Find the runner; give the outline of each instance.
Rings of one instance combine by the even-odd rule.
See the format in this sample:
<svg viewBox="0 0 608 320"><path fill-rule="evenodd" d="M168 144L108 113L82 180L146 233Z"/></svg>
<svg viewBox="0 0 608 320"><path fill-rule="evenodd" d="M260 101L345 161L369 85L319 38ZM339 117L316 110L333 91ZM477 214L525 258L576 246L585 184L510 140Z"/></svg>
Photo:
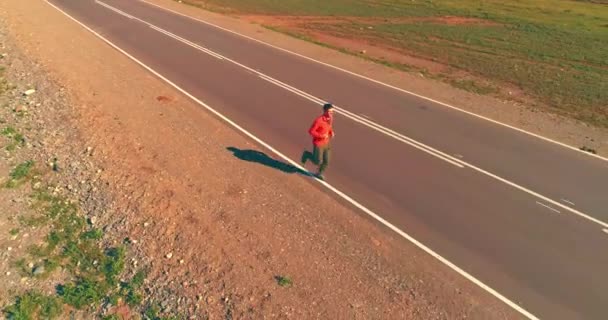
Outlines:
<svg viewBox="0 0 608 320"><path fill-rule="evenodd" d="M323 114L317 118L315 120L309 130L309 134L313 137L313 152L305 151L302 156L301 161L303 165L310 159L314 164L318 166L316 177L322 180L324 179L323 174L329 164L331 151L331 140L335 135L333 129L332 130L334 108L332 104L328 103L323 106Z"/></svg>

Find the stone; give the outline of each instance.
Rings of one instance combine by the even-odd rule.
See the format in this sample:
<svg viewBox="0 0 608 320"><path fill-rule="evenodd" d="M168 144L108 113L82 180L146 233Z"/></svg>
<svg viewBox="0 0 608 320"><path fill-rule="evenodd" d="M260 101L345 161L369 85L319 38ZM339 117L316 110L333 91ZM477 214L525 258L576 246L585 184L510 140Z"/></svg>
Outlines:
<svg viewBox="0 0 608 320"><path fill-rule="evenodd" d="M33 271L33 274L36 275L40 275L44 273L45 271L45 269L43 265L39 265L41 266L37 266Z"/></svg>

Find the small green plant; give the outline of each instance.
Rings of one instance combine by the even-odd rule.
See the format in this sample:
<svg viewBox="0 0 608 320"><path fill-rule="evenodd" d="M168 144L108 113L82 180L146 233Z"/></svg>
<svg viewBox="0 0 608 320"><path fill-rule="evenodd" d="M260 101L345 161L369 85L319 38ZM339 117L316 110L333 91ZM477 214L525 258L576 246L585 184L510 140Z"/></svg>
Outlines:
<svg viewBox="0 0 608 320"><path fill-rule="evenodd" d="M453 79L447 81L457 88L474 93L482 95L499 93L497 87L487 86L479 83L473 80L459 79L457 80Z"/></svg>
<svg viewBox="0 0 608 320"><path fill-rule="evenodd" d="M125 263L125 251L124 247L119 247L107 250L106 255L107 258L104 267L104 273L106 280L109 284L116 284L116 277L123 271Z"/></svg>
<svg viewBox="0 0 608 320"><path fill-rule="evenodd" d="M0 133L1 134L6 137L11 137L17 134L17 132L15 128L9 126L2 130Z"/></svg>
<svg viewBox="0 0 608 320"><path fill-rule="evenodd" d="M62 310L61 302L56 297L46 296L36 292L28 292L23 295L16 298L15 303L5 308L4 312L8 320L48 319L55 319L61 314Z"/></svg>
<svg viewBox="0 0 608 320"><path fill-rule="evenodd" d="M106 284L97 280L89 278L79 278L73 283L58 286L57 292L65 303L78 309L95 304L99 304L105 296L105 293L109 290Z"/></svg>
<svg viewBox="0 0 608 320"><path fill-rule="evenodd" d="M40 226L44 224L48 221L48 218L44 216L40 216L28 217L20 216L18 219L20 224L23 226L28 227L36 227Z"/></svg>
<svg viewBox="0 0 608 320"><path fill-rule="evenodd" d="M142 313L143 319L148 320L174 320L181 319L181 317L172 316L164 317L159 315L160 313L160 308L158 304L156 303L148 303L143 312Z"/></svg>
<svg viewBox="0 0 608 320"><path fill-rule="evenodd" d="M10 173L10 177L15 180L19 180L24 178L28 176L32 167L33 167L34 163L33 161L27 161L19 165Z"/></svg>
<svg viewBox="0 0 608 320"><path fill-rule="evenodd" d="M139 290L143 284L146 274L142 271L138 271L133 277L130 282L121 282L121 289L119 294L125 298L125 302L130 306L134 306L138 305L142 302L143 298Z"/></svg>
<svg viewBox="0 0 608 320"><path fill-rule="evenodd" d="M97 229L92 229L82 234L81 237L83 239L98 240L102 238L103 237L103 233L101 230Z"/></svg>
<svg viewBox="0 0 608 320"><path fill-rule="evenodd" d="M283 276L276 276L275 279L276 280L278 285L282 287L288 287L292 286L293 282L292 281L289 277Z"/></svg>
<svg viewBox="0 0 608 320"><path fill-rule="evenodd" d="M143 315L145 320L146 319L154 320L158 320L162 319L159 317L160 309L159 305L154 303L149 303L144 310Z"/></svg>
<svg viewBox="0 0 608 320"><path fill-rule="evenodd" d="M22 258L14 262L13 265L16 269L17 268L22 275L27 276L31 275L31 270L28 266L25 259Z"/></svg>
<svg viewBox="0 0 608 320"><path fill-rule="evenodd" d="M38 188L32 196L33 202L32 207L38 214L19 218L21 224L27 226L49 224L50 230L43 244L31 246L28 251L30 258L19 260L13 264L25 276L40 278L45 278L58 268L62 268L72 274L74 280L57 286L56 295L53 301L65 304L80 310L86 310L94 313L104 301L116 306L123 303L132 307L140 305L144 299L142 288L146 275L144 271L139 271L130 280L120 280L125 270L126 248L123 244L117 247L105 248L100 241L103 237L102 230L93 228L79 212L78 207L61 197L55 196ZM45 316L55 309L46 306L38 309L29 310L32 298L24 296L26 300L20 300L6 309L14 315L10 319L42 319L53 318ZM18 169L19 173L12 174L11 178L22 178L26 170ZM156 317L152 319L163 319Z"/></svg>
<svg viewBox="0 0 608 320"><path fill-rule="evenodd" d="M11 137L12 139L12 141L4 148L8 151L14 151L18 146L22 146L25 145L25 139L22 134L20 134L18 133Z"/></svg>
<svg viewBox="0 0 608 320"><path fill-rule="evenodd" d="M10 230L9 233L11 236L15 236L19 234L20 230L18 228L14 228Z"/></svg>
<svg viewBox="0 0 608 320"><path fill-rule="evenodd" d="M34 163L33 161L27 161L18 165L10 172L9 177L9 181L7 181L5 186L8 188L14 188L18 186L24 182L30 177Z"/></svg>

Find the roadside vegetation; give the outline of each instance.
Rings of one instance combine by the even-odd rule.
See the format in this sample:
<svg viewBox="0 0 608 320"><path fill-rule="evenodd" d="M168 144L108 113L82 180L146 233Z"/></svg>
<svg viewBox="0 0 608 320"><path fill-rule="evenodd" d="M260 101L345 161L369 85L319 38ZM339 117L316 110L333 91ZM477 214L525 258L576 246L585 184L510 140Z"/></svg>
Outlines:
<svg viewBox="0 0 608 320"><path fill-rule="evenodd" d="M146 271L126 262L131 243L128 238L117 244L109 239L113 237L84 216L78 200L60 192L57 184L67 178L58 168L58 161L56 157L46 165L34 160L44 157L41 150L27 144L33 121L22 106L34 104L35 97L17 92L17 86L10 84L6 77L8 70L0 66L0 101L5 107L0 110L0 147L3 155L0 159L0 166L4 171L0 177L1 209L0 220L0 241L3 245L2 281L9 304L0 305L0 318L12 320L47 319L123 319L137 317L151 320L170 319L152 299L145 299L144 282L146 278Z"/></svg>

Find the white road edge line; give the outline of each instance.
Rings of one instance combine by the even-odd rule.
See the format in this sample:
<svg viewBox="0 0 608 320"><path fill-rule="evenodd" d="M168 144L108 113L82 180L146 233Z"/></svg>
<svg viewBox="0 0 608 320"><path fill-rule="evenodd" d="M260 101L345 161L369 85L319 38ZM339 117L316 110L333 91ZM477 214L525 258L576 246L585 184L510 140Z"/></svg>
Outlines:
<svg viewBox="0 0 608 320"><path fill-rule="evenodd" d="M601 160L608 161L608 158L581 150L573 146L525 130L484 116L477 114L425 96L391 85L340 67L324 62L315 59L271 44L263 41L237 32L206 21L179 12L150 2L145 0L137 0L139 1L161 9L190 19L239 36L267 46L325 66L380 85L435 103L454 110L462 112L471 116L491 122L495 124L509 128L545 141L550 142L588 156L596 158Z"/></svg>
<svg viewBox="0 0 608 320"><path fill-rule="evenodd" d="M561 213L560 211L547 205L542 203L538 201L536 201L537 204L546 208L552 211L557 213Z"/></svg>
<svg viewBox="0 0 608 320"><path fill-rule="evenodd" d="M317 179L318 182L339 196L384 225L412 243L422 250L470 281L489 293L527 318L533 320L540 319L529 312L484 283L451 262L417 240L411 236L382 218L372 211L329 184L327 182ZM47 0L45 2L69 18L119 52L138 64L200 105L256 142L291 164L303 170L305 170L298 163L290 159L228 118L223 115L166 78L116 45Z"/></svg>
<svg viewBox="0 0 608 320"><path fill-rule="evenodd" d="M575 215L592 222L608 228L608 223L605 222L591 216L547 197L487 171L462 160L453 157L434 148L412 139L397 132L366 119L351 112L337 107L336 109L344 114L350 115L351 120L363 124L388 136L410 145L461 168L465 166L504 183L533 196L570 212ZM287 90L307 98L312 101L319 103L324 103L321 99L284 83L227 57L226 57L212 51L211 52L220 56L225 60L243 68ZM154 27L164 31L164 30L138 18L134 18L143 23ZM184 43L198 49L199 46L187 40ZM106 6L111 7L103 2L96 0L97 3L102 3ZM181 41L179 36L175 36L175 39ZM166 30L165 32L172 34Z"/></svg>

